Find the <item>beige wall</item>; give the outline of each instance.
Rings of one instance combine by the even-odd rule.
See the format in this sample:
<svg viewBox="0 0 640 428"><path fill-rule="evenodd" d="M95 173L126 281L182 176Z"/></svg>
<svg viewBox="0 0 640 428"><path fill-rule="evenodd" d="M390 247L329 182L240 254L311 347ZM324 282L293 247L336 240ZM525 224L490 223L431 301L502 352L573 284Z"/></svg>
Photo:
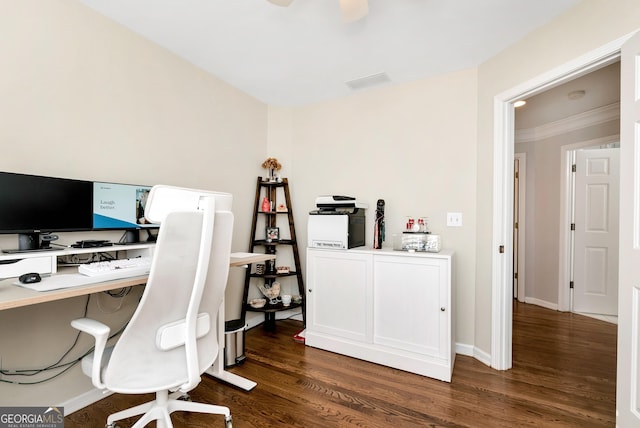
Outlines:
<svg viewBox="0 0 640 428"><path fill-rule="evenodd" d="M251 184L262 171L260 165L266 153L267 106L75 2L59 0L43 2L31 0L20 2L3 0L0 18L0 50L4 58L0 86L0 115L3 123L0 134L5 153L0 159L0 170L85 179L147 184L163 183L228 191L235 195L234 204L241 226L248 222L253 201ZM245 227L239 227L238 234L246 238Z"/></svg>
<svg viewBox="0 0 640 428"><path fill-rule="evenodd" d="M480 66L478 70L478 103L477 194L477 231L476 312L476 326L475 347L489 353L491 349L491 336L492 256L495 250L491 246L492 232L493 165L494 133L493 102L495 96L522 84L640 28L640 9L636 0L584 0L576 6Z"/></svg>
<svg viewBox="0 0 640 428"><path fill-rule="evenodd" d="M261 164L267 153L267 106L130 32L75 1L65 0L0 0L0 141L3 153L0 157L0 170L93 180L146 184L160 183L227 191L234 195L235 228L233 250L246 252L253 202L255 177L262 173ZM39 366L35 353L53 359L71 344L75 334L68 324L70 318L83 315L84 299L73 299L69 301L4 312L1 319L0 354L4 368ZM33 389L2 384L0 391L3 404L54 404L39 400ZM238 314L242 282L238 272L233 272L229 287L229 312ZM64 389L54 383L39 389L51 389L57 398L74 391L68 377ZM36 347L31 356L8 351L23 348L25 338ZM15 236L3 236L0 243L5 248L18 245ZM90 313L102 314L98 295L90 303ZM75 234L61 236L60 243L72 243L80 237ZM107 317L115 327L119 324L118 316ZM7 336L9 331L27 333Z"/></svg>
<svg viewBox="0 0 640 428"><path fill-rule="evenodd" d="M300 236L306 237L307 213L313 209L316 196L327 194L343 194L353 196L368 204L366 231L366 246L372 246L375 208L378 199L385 199L386 245L392 246L392 234L401 232L408 217L428 217L431 232L442 235L443 246L456 251L457 309L457 342L472 344L474 339L474 307L475 281L473 273L475 268L474 240L475 236L475 188L476 71L472 69L389 87L383 87L341 99L295 109L293 113L293 160L292 191L296 206L294 212ZM463 212L463 228L446 227L447 211Z"/></svg>

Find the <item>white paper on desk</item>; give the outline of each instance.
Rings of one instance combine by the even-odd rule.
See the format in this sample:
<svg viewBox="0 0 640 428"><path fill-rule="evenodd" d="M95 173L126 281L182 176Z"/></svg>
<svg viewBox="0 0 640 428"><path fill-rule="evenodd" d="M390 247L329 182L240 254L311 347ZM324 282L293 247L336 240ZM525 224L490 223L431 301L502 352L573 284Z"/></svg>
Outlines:
<svg viewBox="0 0 640 428"><path fill-rule="evenodd" d="M35 291L43 292L74 287L101 282L98 278L77 274L58 274L48 277L43 277L40 282L28 284L24 284L17 281L12 284ZM105 281L108 279L104 279L101 281Z"/></svg>

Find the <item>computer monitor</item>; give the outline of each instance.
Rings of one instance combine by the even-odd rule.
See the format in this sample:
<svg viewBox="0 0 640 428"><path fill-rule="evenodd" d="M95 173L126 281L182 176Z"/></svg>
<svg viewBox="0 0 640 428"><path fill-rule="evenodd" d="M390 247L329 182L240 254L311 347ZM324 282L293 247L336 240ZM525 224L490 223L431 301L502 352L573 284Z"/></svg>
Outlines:
<svg viewBox="0 0 640 428"><path fill-rule="evenodd" d="M4 172L0 172L0 234L18 234L19 250L27 251L48 248L40 243L40 236L55 232L92 230L93 226L91 206L92 202L93 182L80 180Z"/></svg>
<svg viewBox="0 0 640 428"><path fill-rule="evenodd" d="M150 230L158 228L159 225L150 223L145 219L144 212L148 195L152 186L99 182L93 182L93 230L122 229L136 231L142 229ZM137 241L136 232L132 232L126 241ZM154 237L149 231L149 238Z"/></svg>

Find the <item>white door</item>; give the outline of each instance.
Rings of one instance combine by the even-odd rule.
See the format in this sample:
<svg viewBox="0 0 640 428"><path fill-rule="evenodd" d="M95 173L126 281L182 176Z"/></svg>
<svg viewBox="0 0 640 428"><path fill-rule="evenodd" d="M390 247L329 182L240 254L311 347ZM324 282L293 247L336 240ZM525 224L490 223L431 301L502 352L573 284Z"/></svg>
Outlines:
<svg viewBox="0 0 640 428"><path fill-rule="evenodd" d="M621 142L620 189L622 197L620 205L619 286L617 389L616 410L618 427L640 427L640 146L640 32L623 45L621 57Z"/></svg>
<svg viewBox="0 0 640 428"><path fill-rule="evenodd" d="M573 311L578 312L617 316L618 282L619 192L619 148L594 150L578 150L576 158L575 188L574 283L574 298Z"/></svg>

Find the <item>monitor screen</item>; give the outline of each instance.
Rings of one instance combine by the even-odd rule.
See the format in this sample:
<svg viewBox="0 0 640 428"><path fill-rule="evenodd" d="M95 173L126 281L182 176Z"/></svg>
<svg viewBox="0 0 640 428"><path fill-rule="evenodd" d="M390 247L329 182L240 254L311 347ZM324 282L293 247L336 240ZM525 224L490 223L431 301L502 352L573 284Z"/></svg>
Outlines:
<svg viewBox="0 0 640 428"><path fill-rule="evenodd" d="M93 182L93 229L137 229L155 227L160 226L156 224L149 224L144 217L144 211L148 195L152 187L150 186L123 184L99 182Z"/></svg>
<svg viewBox="0 0 640 428"><path fill-rule="evenodd" d="M93 182L77 180L12 173L0 172L0 233L22 233L72 231L92 230L93 225L91 208L93 188Z"/></svg>

